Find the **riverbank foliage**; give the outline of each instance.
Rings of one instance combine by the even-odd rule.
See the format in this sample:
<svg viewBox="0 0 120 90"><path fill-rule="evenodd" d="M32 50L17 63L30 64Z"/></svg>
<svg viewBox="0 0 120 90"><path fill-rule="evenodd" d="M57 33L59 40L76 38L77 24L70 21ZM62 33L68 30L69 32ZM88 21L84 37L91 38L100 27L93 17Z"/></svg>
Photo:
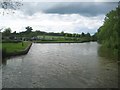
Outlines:
<svg viewBox="0 0 120 90"><path fill-rule="evenodd" d="M46 32L38 30L34 31L31 30L33 30L32 27L29 26L25 28L28 30L17 33L16 31L12 33L11 31L13 31L9 28L6 28L2 33L2 43L7 42L16 41L14 42L19 41L34 41L32 42L37 41L42 41L40 42L45 41L43 42L48 41L55 41L53 42L57 41L55 42L60 41L58 42L62 41L60 42L66 41L64 42L68 41L67 42L71 41L69 42L73 41L76 42L74 41L84 42L89 41L87 42L91 41L95 41L97 40L95 35L90 35L90 33L86 33L82 32L81 34L75 33L65 33L64 31L56 33L54 32Z"/></svg>
<svg viewBox="0 0 120 90"><path fill-rule="evenodd" d="M104 23L98 30L97 36L98 40L98 42L102 44L103 47L109 48L113 50L112 53L113 51L114 56L118 57L119 55L120 57L120 42L119 44L120 40L120 5L118 5L118 7L114 10L110 11L106 16L104 22Z"/></svg>

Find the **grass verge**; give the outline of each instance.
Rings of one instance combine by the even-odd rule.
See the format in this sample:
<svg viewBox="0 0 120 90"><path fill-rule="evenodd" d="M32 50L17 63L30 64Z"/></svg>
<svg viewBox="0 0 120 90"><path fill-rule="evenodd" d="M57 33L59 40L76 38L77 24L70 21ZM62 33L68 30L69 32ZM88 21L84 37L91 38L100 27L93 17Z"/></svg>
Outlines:
<svg viewBox="0 0 120 90"><path fill-rule="evenodd" d="M22 42L24 43L20 42L18 43L2 43L2 54L3 58L10 57L10 56L14 56L26 54L29 50L31 45L31 42Z"/></svg>
<svg viewBox="0 0 120 90"><path fill-rule="evenodd" d="M27 48L30 43L31 42L23 42L23 44L22 46L22 42L18 43L2 43L2 48L4 51L5 49L7 53L20 52L18 51L25 50Z"/></svg>

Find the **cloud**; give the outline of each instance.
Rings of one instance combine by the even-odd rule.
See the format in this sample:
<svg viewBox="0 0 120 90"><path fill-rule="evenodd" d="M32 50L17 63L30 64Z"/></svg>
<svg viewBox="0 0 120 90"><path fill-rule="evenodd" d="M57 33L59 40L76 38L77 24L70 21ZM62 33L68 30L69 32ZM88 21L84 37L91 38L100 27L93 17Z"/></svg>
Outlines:
<svg viewBox="0 0 120 90"><path fill-rule="evenodd" d="M79 14L85 16L95 16L108 13L108 12L116 7L118 3L116 2L23 2L23 5L20 10L26 14L29 15L34 15L36 13L41 12L46 13L65 14ZM100 0L96 0L98 1Z"/></svg>
<svg viewBox="0 0 120 90"><path fill-rule="evenodd" d="M106 13L113 9L117 6L117 3L107 3L89 2L58 2L60 3L56 2L24 2L24 6L19 10L17 10L16 9L15 14L11 14L2 16L1 14L0 19L0 27L9 27L14 31L20 32L21 31L25 31L25 27L28 26L32 26L34 30L38 30L50 32L59 32L63 31L73 33L78 33L85 32L85 33L89 32L92 34L96 32L97 30L103 23L104 18ZM2 10L1 8L0 11Z"/></svg>
<svg viewBox="0 0 120 90"><path fill-rule="evenodd" d="M64 3L60 3L60 4L48 9L43 12L47 13L51 13L66 14L74 14L72 13L79 14L85 16L95 16L108 13L110 10L115 9L116 5L117 7L117 2L76 2L70 3L66 2L68 3L62 2Z"/></svg>
<svg viewBox="0 0 120 90"><path fill-rule="evenodd" d="M87 33L88 32L93 33L93 32L95 33L98 28L103 24L104 15L92 17L86 17L79 14L53 14L39 13L35 13L35 14L31 16L27 15L20 11L16 11L15 15L10 15L0 16L0 21L1 25L0 26L11 27L12 31L18 31L16 32L25 31L25 27L28 26L32 26L34 30L38 30L50 32L59 32L63 31L73 33L79 33L83 32Z"/></svg>
<svg viewBox="0 0 120 90"><path fill-rule="evenodd" d="M21 11L28 15L32 15L38 12L43 12L48 9L53 7L53 6L58 4L55 2L54 3L50 2L23 2L23 5L20 9Z"/></svg>

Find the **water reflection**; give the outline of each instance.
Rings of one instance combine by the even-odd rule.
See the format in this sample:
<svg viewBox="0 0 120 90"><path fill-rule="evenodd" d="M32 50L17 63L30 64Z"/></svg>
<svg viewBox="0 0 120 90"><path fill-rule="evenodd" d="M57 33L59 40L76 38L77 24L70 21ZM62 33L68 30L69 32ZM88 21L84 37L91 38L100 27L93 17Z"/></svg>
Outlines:
<svg viewBox="0 0 120 90"><path fill-rule="evenodd" d="M91 42L89 43L73 43L69 44L65 43L57 44L33 44L30 50L27 55L11 58L7 60L6 65L3 66L3 71L2 69L3 75L2 79L3 83L3 87L6 88L35 88L77 88L105 88L113 88L118 87L117 83L118 78L117 77L118 73L117 69L117 65L115 62L111 62L109 59L99 56L98 51L99 45L95 42Z"/></svg>

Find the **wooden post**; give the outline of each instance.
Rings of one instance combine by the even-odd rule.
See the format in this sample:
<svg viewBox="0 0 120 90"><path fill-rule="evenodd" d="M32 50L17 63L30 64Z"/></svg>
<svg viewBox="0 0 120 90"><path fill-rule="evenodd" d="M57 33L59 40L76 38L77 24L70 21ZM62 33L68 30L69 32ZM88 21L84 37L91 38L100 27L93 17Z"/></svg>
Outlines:
<svg viewBox="0 0 120 90"><path fill-rule="evenodd" d="M23 41L22 42L22 46L24 46Z"/></svg>
<svg viewBox="0 0 120 90"><path fill-rule="evenodd" d="M22 46L24 46L23 39L22 37Z"/></svg>

